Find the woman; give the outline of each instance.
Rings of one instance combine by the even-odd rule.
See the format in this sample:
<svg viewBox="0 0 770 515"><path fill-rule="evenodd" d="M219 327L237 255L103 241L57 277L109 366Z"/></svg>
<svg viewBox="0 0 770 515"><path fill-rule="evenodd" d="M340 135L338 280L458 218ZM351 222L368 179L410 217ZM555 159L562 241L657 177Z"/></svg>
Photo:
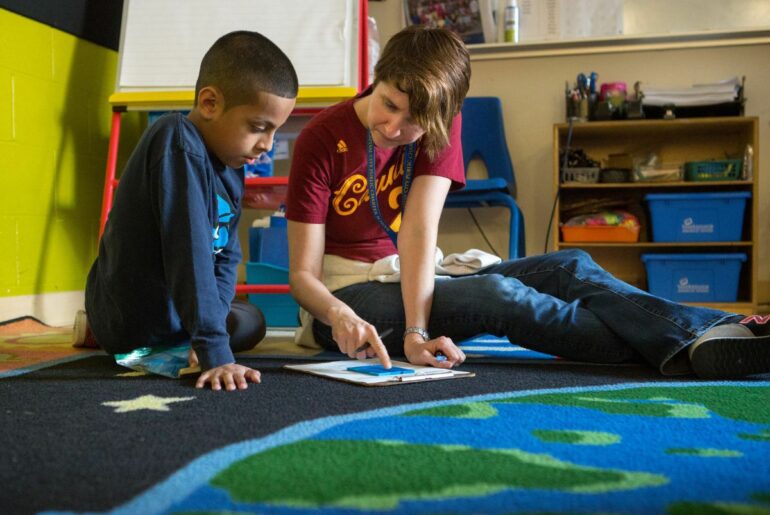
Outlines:
<svg viewBox="0 0 770 515"><path fill-rule="evenodd" d="M464 185L460 108L469 86L471 62L461 39L447 30L412 25L389 40L375 69L374 85L353 99L333 106L313 118L297 139L290 177L287 207L291 291L303 309L303 336L355 358L378 356L387 368L392 354L403 355L413 364L450 368L466 359L454 342L485 332L506 336L512 341L536 350L576 360L612 363L643 359L667 374L695 372L704 377L736 376L770 371L770 339L766 323L719 311L684 306L650 295L611 276L581 251L566 251L489 265L463 277L438 277L443 271L436 247L438 222L447 193ZM377 332L393 330L383 342Z"/></svg>

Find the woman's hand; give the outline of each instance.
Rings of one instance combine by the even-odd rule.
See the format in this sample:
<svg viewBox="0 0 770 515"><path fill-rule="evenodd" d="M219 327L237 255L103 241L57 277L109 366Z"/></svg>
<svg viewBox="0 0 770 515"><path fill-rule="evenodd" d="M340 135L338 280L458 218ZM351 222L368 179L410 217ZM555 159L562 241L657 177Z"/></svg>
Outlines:
<svg viewBox="0 0 770 515"><path fill-rule="evenodd" d="M408 335L404 342L404 352L409 362L415 365L427 365L439 368L444 368L448 369L461 364L465 361L466 357L464 353L455 345L451 338L443 336L426 341L424 341L417 335ZM437 355L443 355L446 359L442 360L437 358Z"/></svg>
<svg viewBox="0 0 770 515"><path fill-rule="evenodd" d="M390 358L386 349L378 334L376 327L357 316L351 309L346 306L342 308L331 308L329 315L331 321L332 335L341 352L352 358L359 359L378 357L384 368L388 369L392 367ZM365 348L359 351L363 345Z"/></svg>
<svg viewBox="0 0 770 515"><path fill-rule="evenodd" d="M211 383L211 390L221 390L223 385L226 390L231 391L237 388L242 390L247 389L249 381L256 383L261 383L260 371L234 363L224 365L204 371L199 377L196 383L196 388L204 388L207 383Z"/></svg>

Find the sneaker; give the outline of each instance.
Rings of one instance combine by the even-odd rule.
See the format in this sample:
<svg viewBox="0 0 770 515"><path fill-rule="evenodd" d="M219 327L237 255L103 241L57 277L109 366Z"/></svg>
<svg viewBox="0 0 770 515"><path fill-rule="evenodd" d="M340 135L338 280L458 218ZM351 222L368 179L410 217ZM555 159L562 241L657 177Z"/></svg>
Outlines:
<svg viewBox="0 0 770 515"><path fill-rule="evenodd" d="M756 336L770 336L770 315L749 315L737 322L739 324L749 329Z"/></svg>
<svg viewBox="0 0 770 515"><path fill-rule="evenodd" d="M92 348L96 349L100 348L88 324L86 312L80 309L76 314L73 326L73 331L72 346L79 348Z"/></svg>
<svg viewBox="0 0 770 515"><path fill-rule="evenodd" d="M716 326L706 332L692 344L688 350L692 367L696 374L702 378L737 378L755 374L770 373L770 336L759 330L757 334L752 330L751 325L744 322L751 317L747 317L740 322ZM759 324L763 330L765 325Z"/></svg>

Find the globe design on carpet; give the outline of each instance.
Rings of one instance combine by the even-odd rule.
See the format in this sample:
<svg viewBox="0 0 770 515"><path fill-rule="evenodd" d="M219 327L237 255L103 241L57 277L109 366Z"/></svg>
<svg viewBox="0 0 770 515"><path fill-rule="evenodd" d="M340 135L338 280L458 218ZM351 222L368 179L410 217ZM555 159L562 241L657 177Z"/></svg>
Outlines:
<svg viewBox="0 0 770 515"><path fill-rule="evenodd" d="M371 511L394 513L445 512L505 513L518 512L629 512L629 506L639 513L770 513L770 389L766 386L709 384L595 388L491 395L464 402L440 402L433 406L380 410L335 422L325 419L319 430L301 438L285 438L259 452L234 457L218 473L171 507L170 512L329 513Z"/></svg>

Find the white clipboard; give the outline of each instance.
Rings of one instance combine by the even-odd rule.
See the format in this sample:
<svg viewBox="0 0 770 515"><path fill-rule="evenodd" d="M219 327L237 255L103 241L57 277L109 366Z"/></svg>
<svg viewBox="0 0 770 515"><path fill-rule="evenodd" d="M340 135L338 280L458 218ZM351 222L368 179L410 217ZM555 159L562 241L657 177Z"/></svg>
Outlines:
<svg viewBox="0 0 770 515"><path fill-rule="evenodd" d="M397 361L392 361L393 366L411 369L414 373L401 375L377 376L365 374L348 370L349 367L364 365L376 365L380 363L376 357L365 360L348 360L294 365L296 364L284 365L284 368L337 380L365 386L387 386L450 379L473 377L475 373L450 369L413 365L409 363Z"/></svg>

